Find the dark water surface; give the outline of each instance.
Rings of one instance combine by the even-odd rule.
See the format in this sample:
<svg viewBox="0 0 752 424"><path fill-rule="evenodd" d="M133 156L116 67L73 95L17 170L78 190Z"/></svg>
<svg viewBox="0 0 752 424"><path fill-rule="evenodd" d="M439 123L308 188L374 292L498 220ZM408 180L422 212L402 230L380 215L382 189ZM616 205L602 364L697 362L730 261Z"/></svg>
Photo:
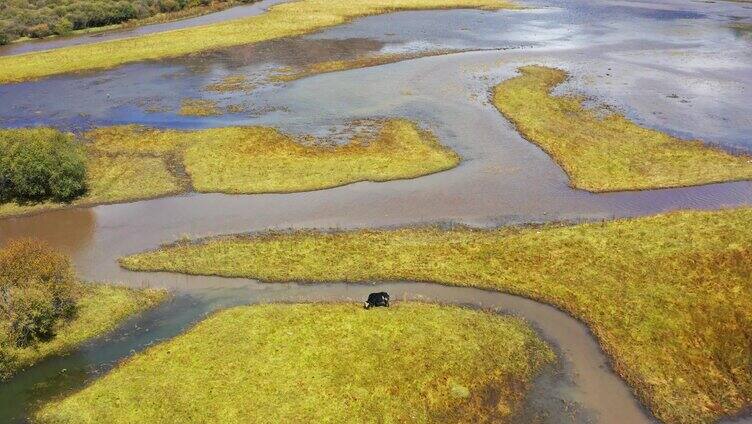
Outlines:
<svg viewBox="0 0 752 424"><path fill-rule="evenodd" d="M32 216L0 220L0 241L23 236L41 237L73 256L80 273L86 279L173 288L175 301L132 320L112 335L89 343L66 357L51 359L0 385L0 422L20 421L38 402L78 389L133 352L175 335L210 311L232 305L263 302L357 300L376 288L407 298L499 309L527 318L559 350L560 364L540 378L520 421L547 414L543 422L645 422L650 420L623 382L612 374L600 349L584 326L553 308L513 296L472 289L413 283L299 285L167 274L133 273L118 268L116 258L189 235L194 237L282 228L355 228L457 222L480 227L561 220L589 220L643 215L684 208L710 209L752 204L752 182L739 182L687 188L597 195L570 188L565 174L544 152L522 138L487 101L490 87L527 63L565 68L572 76L557 92L579 92L598 102L606 102L641 124L687 138L698 138L734 151L752 152L752 44L726 27L733 20L752 18L752 8L742 3L603 1L531 1L535 9L520 11L449 11L407 12L370 17L304 37L291 38L157 62L137 63L106 71L54 77L27 83L0 85L0 126L50 125L76 131L103 125L134 123L165 128L199 128L232 125L272 125L292 133L325 134L352 120L379 117L406 117L420 122L463 157L463 162L452 170L412 180L358 184L310 193L254 195L191 194L125 204L55 211ZM475 51L416 59L387 65L315 76L286 84L274 83L272 76L282 68L296 68L327 60L345 60L396 53L414 54L467 49ZM211 98L223 106L241 104L247 111L206 118L180 116L176 112L183 98ZM226 76L241 74L256 86L252 92L209 93L201 88ZM264 8L267 1L250 7Z"/></svg>

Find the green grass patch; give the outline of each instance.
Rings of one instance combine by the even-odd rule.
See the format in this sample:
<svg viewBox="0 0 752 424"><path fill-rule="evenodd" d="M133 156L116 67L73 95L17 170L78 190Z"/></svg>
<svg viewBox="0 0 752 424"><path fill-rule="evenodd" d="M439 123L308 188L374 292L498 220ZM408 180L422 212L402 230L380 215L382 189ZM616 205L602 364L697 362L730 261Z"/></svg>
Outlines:
<svg viewBox="0 0 752 424"><path fill-rule="evenodd" d="M167 292L163 290L147 289L138 290L108 285L80 283L77 305L78 309L76 316L71 320L58 323L56 334L50 341L38 343L32 346L21 348L10 345L6 339L7 335L3 331L8 327L0 322L0 379L6 378L19 370L30 366L50 356L64 354L86 341L112 330L125 319L137 313L152 307L166 299Z"/></svg>
<svg viewBox="0 0 752 424"><path fill-rule="evenodd" d="M504 422L517 410L527 390L540 368L554 359L553 351L519 319L454 307L414 303L400 303L392 307L366 311L357 305L331 304L264 305L233 308L214 314L181 336L135 355L98 381L78 393L42 408L37 415L39 422L60 423L138 422L159 423L338 422L469 422Z"/></svg>
<svg viewBox="0 0 752 424"><path fill-rule="evenodd" d="M328 233L306 232L222 238L194 244L182 244L121 259L121 264L128 269L258 278L269 281L335 281L412 280L488 288L519 294L558 306L586 322L614 361L614 366L658 417L670 423L706 423L752 404L752 225L752 208L710 212L679 212L648 217L568 226L549 225L538 228L509 228L490 230L419 228Z"/></svg>
<svg viewBox="0 0 752 424"><path fill-rule="evenodd" d="M317 30L342 24L359 17L406 10L446 9L451 8L475 8L490 9L515 8L513 4L505 0L361 0L356 2L341 0L300 0L290 3L275 5L262 15L215 24L153 34L126 39L5 57L0 57L0 83L16 82L68 72L108 68L131 62L181 56L197 52L311 33Z"/></svg>
<svg viewBox="0 0 752 424"><path fill-rule="evenodd" d="M89 148L87 152L87 194L70 203L60 203L50 202L31 204L20 204L13 202L0 204L0 217L22 215L73 206L89 206L99 204L123 202L169 195L185 191L185 185L180 178L173 174L163 158L135 154L107 155L94 148Z"/></svg>
<svg viewBox="0 0 752 424"><path fill-rule="evenodd" d="M246 194L281 192L296 192L329 188L361 181L384 181L417 177L453 168L461 161L457 154L441 145L432 133L420 129L416 124L406 120L396 119L375 123L378 128L374 135L354 131L350 142L340 146L332 146L310 137L299 140L268 127L232 127L191 131L159 130L136 126L104 127L87 132L88 194L69 204L52 202L23 205L12 203L0 204L0 217L26 214L70 206L87 206L152 198L188 191Z"/></svg>
<svg viewBox="0 0 752 424"><path fill-rule="evenodd" d="M729 181L752 179L752 157L732 155L720 149L708 146L699 141L682 140L658 131L638 126L621 115L584 108L582 96L551 96L551 90L567 78L565 71L538 66L527 66L520 69L521 75L501 83L493 89L493 102L502 114L511 121L525 138L542 148L564 169L574 187L596 192L649 189L686 186Z"/></svg>

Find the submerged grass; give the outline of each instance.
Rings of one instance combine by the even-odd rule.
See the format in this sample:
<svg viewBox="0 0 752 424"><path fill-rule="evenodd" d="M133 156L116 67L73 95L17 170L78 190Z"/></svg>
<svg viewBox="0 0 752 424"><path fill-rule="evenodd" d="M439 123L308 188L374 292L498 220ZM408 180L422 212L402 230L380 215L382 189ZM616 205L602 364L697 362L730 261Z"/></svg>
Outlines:
<svg viewBox="0 0 752 424"><path fill-rule="evenodd" d="M415 280L487 288L520 294L556 305L588 323L620 373L659 419L672 423L706 423L752 405L752 225L752 208L712 212L679 212L648 217L568 226L487 230L425 228L327 233L301 232L217 239L195 244L182 244L124 258L120 262L127 269L258 278L270 281L328 281Z"/></svg>
<svg viewBox="0 0 752 424"><path fill-rule="evenodd" d="M752 156L736 156L697 141L682 140L656 130L640 127L619 114L601 115L596 111L582 107L583 98L579 96L551 96L551 89L566 80L566 73L560 70L538 66L520 67L521 76L502 82L493 89L493 102L502 114L514 123L523 136L540 147L554 158L568 174L574 187L596 192L649 189L686 186L737 180L752 179Z"/></svg>
<svg viewBox="0 0 752 424"><path fill-rule="evenodd" d="M406 120L396 119L382 122L375 136L356 135L343 146L303 145L290 136L268 127L232 127L192 131L158 130L135 126L104 127L87 132L88 176L88 194L70 204L52 203L21 205L14 203L0 204L0 217L20 215L70 206L86 206L152 198L189 191L191 187L199 192L217 192L241 194L318 190L361 181L384 181L417 177L453 168L461 161L457 154L441 145L430 132L419 129L416 124Z"/></svg>
<svg viewBox="0 0 752 424"><path fill-rule="evenodd" d="M179 115L188 116L203 116L201 117L210 116L221 115L222 112L216 101L204 99L183 99L181 102L181 106L178 112Z"/></svg>
<svg viewBox="0 0 752 424"><path fill-rule="evenodd" d="M206 91L217 92L221 93L242 91L247 92L252 90L253 86L243 74L239 74L237 75L230 75L225 77L219 81L213 82L207 85L203 89Z"/></svg>
<svg viewBox="0 0 752 424"><path fill-rule="evenodd" d="M343 0L299 0L294 2L275 5L262 15L215 24L87 45L69 47L47 51L4 57L0 57L0 83L16 82L68 72L115 67L130 62L180 56L202 51L252 43L285 37L305 34L328 27L339 25L359 17L406 10L466 8L498 9L516 7L506 0L360 0L356 2Z"/></svg>
<svg viewBox="0 0 752 424"><path fill-rule="evenodd" d="M733 31L741 37L747 38L752 40L752 23L741 22L737 22L730 25Z"/></svg>
<svg viewBox="0 0 752 424"><path fill-rule="evenodd" d="M36 416L41 423L146 422L150 423L349 422L407 422L506 422L517 409L531 382L542 366L554 360L553 351L519 319L459 308L415 303L400 303L391 307L367 311L355 305L331 304L264 305L233 308L214 314L186 333L136 355L81 392L43 407Z"/></svg>
<svg viewBox="0 0 752 424"><path fill-rule="evenodd" d="M428 51L408 53L398 53L384 54L373 56L366 56L353 59L339 60L333 60L315 63L299 68L282 68L277 74L272 77L272 81L285 82L289 82L315 75L340 71L370 67L394 63L401 61L425 57L444 55L454 53L461 52L461 50L441 50L437 51Z"/></svg>
<svg viewBox="0 0 752 424"><path fill-rule="evenodd" d="M138 290L108 285L81 283L79 291L77 316L70 321L62 321L57 329L55 337L47 342L41 342L31 347L20 348L9 345L5 334L0 334L0 378L6 378L19 370L30 366L50 356L64 354L84 342L112 330L125 318L152 307L166 299L167 292L163 290L143 289ZM0 328L6 328L3 324Z"/></svg>

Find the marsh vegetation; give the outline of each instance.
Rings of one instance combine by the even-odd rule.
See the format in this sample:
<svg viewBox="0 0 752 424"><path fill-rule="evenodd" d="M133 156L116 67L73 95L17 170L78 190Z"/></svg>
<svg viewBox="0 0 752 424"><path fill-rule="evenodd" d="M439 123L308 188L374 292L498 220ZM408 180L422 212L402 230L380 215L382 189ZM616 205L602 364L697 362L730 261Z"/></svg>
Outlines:
<svg viewBox="0 0 752 424"><path fill-rule="evenodd" d="M78 281L69 259L43 243L31 240L15 240L0 248L0 380L7 378L18 370L51 355L63 353L91 338L102 334L112 329L125 317L148 308L163 300L167 292L152 289L134 290L104 285L87 284Z"/></svg>
<svg viewBox="0 0 752 424"><path fill-rule="evenodd" d="M372 123L378 128L374 134L353 132L352 138L342 146L320 143L313 137L298 139L269 127L232 127L192 131L158 130L135 126L105 127L86 132L87 194L71 203L78 206L102 203L114 203L161 196L193 190L200 192L248 193L293 192L315 190L363 181L384 181L416 177L456 167L460 159L456 153L441 145L432 133L421 129L413 122L396 119ZM65 206L51 201L31 204L9 201L0 205L0 215L16 215Z"/></svg>
<svg viewBox="0 0 752 424"><path fill-rule="evenodd" d="M302 0L273 6L265 13L258 16L230 21L223 23L147 35L139 37L14 56L0 57L0 83L23 81L68 72L96 69L109 68L131 62L181 56L187 54L225 47L248 44L290 36L302 35L324 28L339 25L359 17L388 13L403 10L415 10L461 8L498 9L516 7L508 0L397 0L386 3L380 0L362 0L355 2L340 0Z"/></svg>
<svg viewBox="0 0 752 424"><path fill-rule="evenodd" d="M391 307L366 311L359 305L325 304L260 305L234 308L214 314L180 336L133 356L106 376L76 394L43 407L37 415L39 422L63 423L136 422L162 423L245 422L370 422L376 417L387 422L507 422L518 410L528 388L543 366L554 361L554 352L521 320L480 311L418 303L401 303Z"/></svg>
<svg viewBox="0 0 752 424"><path fill-rule="evenodd" d="M617 372L625 378L659 419L673 423L706 423L752 404L752 251L748 240L752 239L752 208L709 212L680 212L641 218L566 226L555 225L489 230L422 228L344 232L306 232L230 237L178 245L121 259L127 269L256 278L268 281L426 281L499 290L527 296L559 306L588 324L612 359Z"/></svg>
<svg viewBox="0 0 752 424"><path fill-rule="evenodd" d="M519 69L521 75L498 84L493 91L493 102L500 112L513 123L524 137L542 148L567 172L573 187L599 192L649 189L686 186L748 179L752 179L752 156L731 154L696 140L682 140L659 131L639 126L621 115L583 107L584 98L580 96L553 96L550 91L568 77L564 71L538 66L527 66Z"/></svg>

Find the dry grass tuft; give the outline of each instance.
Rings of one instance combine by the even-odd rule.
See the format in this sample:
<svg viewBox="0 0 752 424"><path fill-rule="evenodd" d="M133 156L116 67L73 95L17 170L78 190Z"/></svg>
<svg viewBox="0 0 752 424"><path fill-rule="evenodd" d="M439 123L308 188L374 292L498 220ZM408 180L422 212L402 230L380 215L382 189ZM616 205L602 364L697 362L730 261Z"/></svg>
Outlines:
<svg viewBox="0 0 752 424"><path fill-rule="evenodd" d="M465 8L494 9L515 8L513 4L505 0L361 0L356 2L341 0L301 0L293 2L275 5L262 15L215 24L153 34L138 37L13 56L0 57L0 83L16 82L69 72L109 68L131 62L181 56L197 52L310 33L323 28L339 25L360 17L406 10Z"/></svg>
<svg viewBox="0 0 752 424"><path fill-rule="evenodd" d="M515 293L552 303L588 323L613 360L616 369L660 419L672 423L707 423L752 405L752 225L752 208L710 212L683 212L600 223L534 228L485 230L424 228L392 230L367 230L337 233L302 232L219 239L203 243L178 245L121 259L127 269L257 278L269 281L333 281L412 280L481 287Z"/></svg>
<svg viewBox="0 0 752 424"><path fill-rule="evenodd" d="M681 140L658 131L640 127L617 113L602 117L598 112L582 106L583 98L578 96L551 96L551 89L566 79L566 73L560 70L538 66L520 67L521 76L502 82L493 89L493 102L502 114L514 123L523 136L543 149L567 172L574 187L596 192L649 189L686 186L729 181L752 179L752 156L735 156L697 141Z"/></svg>
<svg viewBox="0 0 752 424"><path fill-rule="evenodd" d="M375 416L386 422L489 422L506 422L518 408L524 394L541 367L555 359L551 349L518 319L454 307L402 302L392 307L366 311L357 305L330 304L264 305L233 308L214 314L183 335L139 353L81 392L43 407L37 415L39 422L72 423L135 422L161 423L336 422L372 422Z"/></svg>

